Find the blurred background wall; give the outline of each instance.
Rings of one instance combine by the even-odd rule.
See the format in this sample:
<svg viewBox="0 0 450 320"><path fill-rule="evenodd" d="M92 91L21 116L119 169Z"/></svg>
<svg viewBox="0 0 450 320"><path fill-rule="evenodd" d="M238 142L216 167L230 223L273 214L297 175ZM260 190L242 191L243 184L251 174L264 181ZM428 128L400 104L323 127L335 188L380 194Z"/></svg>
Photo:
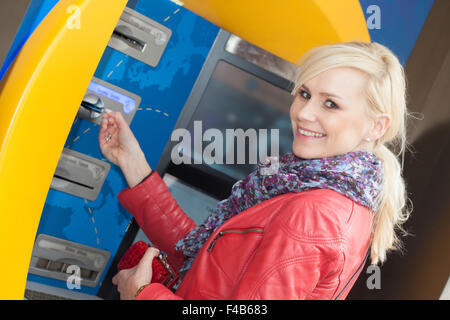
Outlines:
<svg viewBox="0 0 450 320"><path fill-rule="evenodd" d="M2 2L0 13L0 18L2 29L0 33L0 66L2 65L13 42L19 27L24 17L29 4L31 0L16 0L12 1L8 0Z"/></svg>
<svg viewBox="0 0 450 320"><path fill-rule="evenodd" d="M409 138L413 150L405 156L404 172L409 196L414 206L414 210L405 227L412 235L403 239L405 249L404 253L391 253L381 268L381 289L368 290L366 283L371 274L367 274L363 271L347 299L439 299L450 275L450 98L450 38L448 34L450 27L450 0L436 0L408 61L405 69L408 82L408 109L423 120L410 119Z"/></svg>

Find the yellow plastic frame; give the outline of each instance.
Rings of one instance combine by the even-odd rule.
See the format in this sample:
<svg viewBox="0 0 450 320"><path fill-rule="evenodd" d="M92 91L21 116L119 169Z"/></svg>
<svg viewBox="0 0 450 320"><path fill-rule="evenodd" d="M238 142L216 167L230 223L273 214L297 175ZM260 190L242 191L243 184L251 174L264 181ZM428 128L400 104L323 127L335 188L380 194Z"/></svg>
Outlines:
<svg viewBox="0 0 450 320"><path fill-rule="evenodd" d="M23 299L29 262L41 214L56 166L79 106L114 29L128 0L60 0L34 32L21 51L2 82L0 89L0 250L1 257L0 270L0 299Z"/></svg>
<svg viewBox="0 0 450 320"><path fill-rule="evenodd" d="M184 7L192 11L220 27L280 57L293 63L297 63L301 56L310 49L319 45L352 41L359 41L370 42L370 37L362 8L358 0L182 0Z"/></svg>

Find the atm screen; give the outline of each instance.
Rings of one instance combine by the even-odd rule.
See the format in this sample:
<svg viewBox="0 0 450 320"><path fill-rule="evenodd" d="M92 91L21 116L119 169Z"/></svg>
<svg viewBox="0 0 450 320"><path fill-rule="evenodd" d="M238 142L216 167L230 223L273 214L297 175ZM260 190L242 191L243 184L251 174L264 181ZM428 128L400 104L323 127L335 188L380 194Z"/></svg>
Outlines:
<svg viewBox="0 0 450 320"><path fill-rule="evenodd" d="M237 180L246 177L257 165L250 155L275 155L276 150L272 150L273 142L278 142L280 155L291 151L293 139L289 111L293 98L290 92L220 59L210 78L188 128L192 138L194 137L194 121L201 121L202 133L211 128L219 129L223 137L223 164L212 163L207 165ZM227 139L226 129L234 130L240 128L245 132L249 129L256 134L256 140L245 139L245 161L239 161L239 156L237 148L237 138L233 146ZM191 150L191 155L195 158L202 156L205 164L205 151L201 156L195 150ZM212 142L203 141L203 151ZM267 135L262 132L265 128ZM233 158L226 158L233 154ZM263 160L258 157L257 161Z"/></svg>
<svg viewBox="0 0 450 320"><path fill-rule="evenodd" d="M123 105L123 112L127 114L131 113L135 110L136 106L136 101L132 98L126 95L120 93L112 89L93 81L88 86L89 90L97 94L102 95L106 97Z"/></svg>

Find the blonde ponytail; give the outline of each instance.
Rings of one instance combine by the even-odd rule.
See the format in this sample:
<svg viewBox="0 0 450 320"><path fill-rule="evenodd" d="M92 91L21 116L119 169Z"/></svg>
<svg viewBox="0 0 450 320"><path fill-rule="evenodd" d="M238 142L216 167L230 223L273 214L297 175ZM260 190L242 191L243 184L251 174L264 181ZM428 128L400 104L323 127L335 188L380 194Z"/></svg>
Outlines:
<svg viewBox="0 0 450 320"><path fill-rule="evenodd" d="M395 231L397 228L405 235L408 233L402 228L402 224L409 218L410 212L409 208L405 208L407 196L404 181L402 175L402 169L398 160L394 153L383 144L380 144L375 147L374 152L383 162L383 187L377 201L377 209L374 213L372 228L371 257L372 264L385 261L387 251L392 250L402 249L402 244Z"/></svg>
<svg viewBox="0 0 450 320"><path fill-rule="evenodd" d="M396 233L397 229L407 234L402 225L408 218L412 210L406 206L407 200L406 186L402 174L402 166L399 161L398 157L403 157L407 147L406 134L406 122L409 115L406 106L406 80L403 68L394 54L386 47L377 43L349 42L317 47L305 54L299 62L298 74L292 94L296 94L301 86L320 73L333 68L342 67L351 67L365 72L368 76L366 92L368 107L367 112L369 116L374 118L381 114L388 114L391 120L389 126L383 136L375 142L373 151L383 162L383 187L376 201L377 207L373 215L371 246L371 263L376 264L385 261L387 252L391 250L402 249L401 242Z"/></svg>

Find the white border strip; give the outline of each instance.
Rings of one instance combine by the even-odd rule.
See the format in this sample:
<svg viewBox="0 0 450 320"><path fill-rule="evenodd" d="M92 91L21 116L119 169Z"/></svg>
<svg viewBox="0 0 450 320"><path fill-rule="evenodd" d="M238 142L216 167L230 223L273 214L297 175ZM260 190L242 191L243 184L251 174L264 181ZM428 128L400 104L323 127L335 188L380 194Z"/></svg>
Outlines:
<svg viewBox="0 0 450 320"><path fill-rule="evenodd" d="M450 300L450 276L443 290L439 299L440 300Z"/></svg>

